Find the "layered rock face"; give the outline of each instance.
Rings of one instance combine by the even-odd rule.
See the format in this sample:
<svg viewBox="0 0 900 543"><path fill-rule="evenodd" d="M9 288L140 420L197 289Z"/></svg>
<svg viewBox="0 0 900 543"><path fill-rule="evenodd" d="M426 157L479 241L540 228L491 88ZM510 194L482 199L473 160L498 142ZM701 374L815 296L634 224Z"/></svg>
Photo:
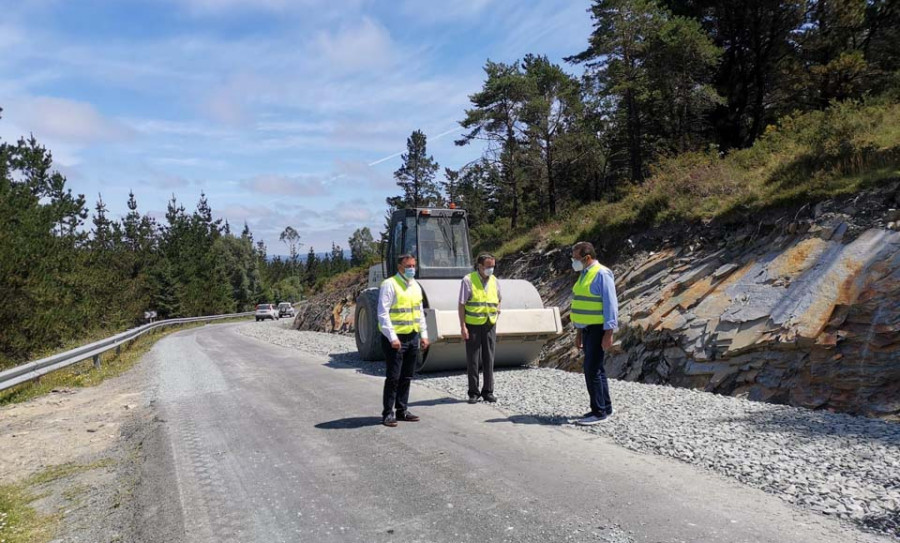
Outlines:
<svg viewBox="0 0 900 543"><path fill-rule="evenodd" d="M620 326L615 345L607 360L607 372L613 378L694 388L758 400L900 420L900 236L894 191L863 194L854 199L857 209L845 202L827 202L810 209L762 218L761 222L730 232L706 226L668 242L643 240L657 251L636 252L613 263L620 303ZM525 267L541 267L549 273L535 277L548 304L559 305L568 321L569 289L575 278L571 271L562 285L556 272L569 265L567 259L554 254L534 255ZM540 365L576 370L582 367L570 333L547 345ZM524 258L506 263L519 272Z"/></svg>
<svg viewBox="0 0 900 543"><path fill-rule="evenodd" d="M358 294L366 287L366 272L361 272L342 277L332 285L332 290L323 293L312 297L297 308L297 314L292 324L292 329L303 330L334 333L354 333L355 303Z"/></svg>
<svg viewBox="0 0 900 543"><path fill-rule="evenodd" d="M626 272L618 281L622 302L620 310L624 324L619 335L620 348L609 358L608 371L615 377L646 382L668 383L759 400L878 416L900 415L900 232L870 228L845 245L840 238L847 224L841 223L817 237L780 236L741 247L691 253L682 249L662 251Z"/></svg>

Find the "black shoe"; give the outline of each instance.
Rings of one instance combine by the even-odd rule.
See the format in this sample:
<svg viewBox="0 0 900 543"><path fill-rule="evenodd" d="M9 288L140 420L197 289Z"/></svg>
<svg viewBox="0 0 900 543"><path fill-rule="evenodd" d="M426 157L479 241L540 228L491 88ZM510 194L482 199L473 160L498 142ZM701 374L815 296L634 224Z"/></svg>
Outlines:
<svg viewBox="0 0 900 543"><path fill-rule="evenodd" d="M396 416L392 412L383 418L382 424L389 427L396 427L398 424Z"/></svg>
<svg viewBox="0 0 900 543"><path fill-rule="evenodd" d="M497 399L492 393L488 392L489 393L483 393L482 396L484 400L484 401L488 402L493 403L497 401Z"/></svg>
<svg viewBox="0 0 900 543"><path fill-rule="evenodd" d="M470 404L474 404L477 403L479 396L478 394L474 394L470 393L469 395L468 393L468 398L467 402Z"/></svg>
<svg viewBox="0 0 900 543"><path fill-rule="evenodd" d="M417 422L421 418L407 411L404 412L398 412L396 415L396 420L400 421L411 422Z"/></svg>

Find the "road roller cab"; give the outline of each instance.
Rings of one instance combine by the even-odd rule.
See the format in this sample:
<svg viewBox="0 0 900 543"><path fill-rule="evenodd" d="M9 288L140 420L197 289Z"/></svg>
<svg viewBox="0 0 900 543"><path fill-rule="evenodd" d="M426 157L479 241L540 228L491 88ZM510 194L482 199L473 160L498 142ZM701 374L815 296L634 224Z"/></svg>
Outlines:
<svg viewBox="0 0 900 543"><path fill-rule="evenodd" d="M417 258L416 279L423 291L425 312L431 346L424 354L417 369L423 371L462 369L466 366L465 349L462 342L457 310L460 280L474 269L469 246L466 210L456 209L413 208L396 211L392 214L382 263L370 267L368 286L356 300L356 342L359 353L364 360L383 360L377 317L378 288L384 279L396 273L396 259L403 254L411 254ZM524 280L499 279L501 294L501 314L497 322L497 344L494 364L501 366L528 364L537 358L545 341L562 333L558 307L545 308L535 287Z"/></svg>

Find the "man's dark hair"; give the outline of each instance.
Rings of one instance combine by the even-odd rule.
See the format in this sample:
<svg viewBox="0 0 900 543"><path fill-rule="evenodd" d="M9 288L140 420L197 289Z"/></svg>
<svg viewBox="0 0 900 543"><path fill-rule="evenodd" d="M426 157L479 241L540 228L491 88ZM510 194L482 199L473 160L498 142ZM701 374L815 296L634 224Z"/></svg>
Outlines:
<svg viewBox="0 0 900 543"><path fill-rule="evenodd" d="M592 259L596 259L596 254L595 249L592 243L584 241L575 244L572 249L574 254L577 250L581 255L582 257L586 256L590 256Z"/></svg>
<svg viewBox="0 0 900 543"><path fill-rule="evenodd" d="M406 260L411 259L415 259L415 256L411 254L407 253L400 255L397 259L397 265L402 265Z"/></svg>
<svg viewBox="0 0 900 543"><path fill-rule="evenodd" d="M483 265L486 260L496 260L494 256L488 253L482 253L477 256L476 261L476 266L479 265Z"/></svg>

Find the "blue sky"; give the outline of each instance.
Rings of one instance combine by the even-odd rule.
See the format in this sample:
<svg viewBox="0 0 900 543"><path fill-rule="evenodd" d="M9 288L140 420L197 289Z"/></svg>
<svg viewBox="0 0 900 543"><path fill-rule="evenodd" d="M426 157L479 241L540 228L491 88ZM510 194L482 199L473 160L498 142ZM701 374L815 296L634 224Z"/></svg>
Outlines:
<svg viewBox="0 0 900 543"><path fill-rule="evenodd" d="M591 29L587 0L461 0L453 2L401 0L0 0L0 108L0 139L11 141L31 132L54 153L56 167L67 176L72 191L85 194L91 206L100 192L114 216L123 215L129 190L134 190L141 210L160 218L172 193L191 211L204 190L215 213L238 228L247 220L256 238L266 241L271 253L285 252L277 236L288 224L300 231L304 244L323 251L334 241L343 246L354 229L368 225L376 234L382 225L386 196L398 194L392 175L411 130L422 129L428 136L429 153L443 166L456 168L479 156L479 148L453 146L470 95L481 87L485 59L510 62L530 53L545 54L555 61L584 49Z"/></svg>

